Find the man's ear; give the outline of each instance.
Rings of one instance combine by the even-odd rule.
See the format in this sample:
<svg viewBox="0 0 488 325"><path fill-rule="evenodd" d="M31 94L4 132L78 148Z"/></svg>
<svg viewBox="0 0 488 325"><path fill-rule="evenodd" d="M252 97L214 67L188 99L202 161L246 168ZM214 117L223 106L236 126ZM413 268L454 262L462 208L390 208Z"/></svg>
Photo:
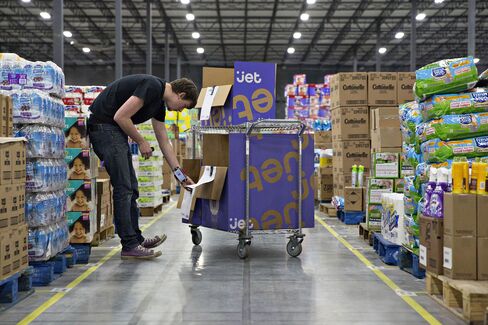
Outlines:
<svg viewBox="0 0 488 325"><path fill-rule="evenodd" d="M186 93L184 92L178 94L179 99L183 100L186 96Z"/></svg>

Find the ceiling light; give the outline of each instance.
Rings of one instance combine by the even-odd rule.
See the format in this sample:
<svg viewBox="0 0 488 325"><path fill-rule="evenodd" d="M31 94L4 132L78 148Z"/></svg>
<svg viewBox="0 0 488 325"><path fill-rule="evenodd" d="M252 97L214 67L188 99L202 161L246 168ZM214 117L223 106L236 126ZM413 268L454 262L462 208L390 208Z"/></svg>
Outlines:
<svg viewBox="0 0 488 325"><path fill-rule="evenodd" d="M293 34L293 38L296 39L300 39L302 36L301 32L296 32Z"/></svg>
<svg viewBox="0 0 488 325"><path fill-rule="evenodd" d="M193 32L192 34L192 38L195 39L199 39L200 37L200 33L198 32Z"/></svg>
<svg viewBox="0 0 488 325"><path fill-rule="evenodd" d="M481 61L480 60L479 58L474 58L474 60L473 60L475 64L477 64Z"/></svg>
<svg viewBox="0 0 488 325"><path fill-rule="evenodd" d="M385 54L387 51L388 50L384 47L382 47L378 49L378 52L381 54Z"/></svg>
<svg viewBox="0 0 488 325"><path fill-rule="evenodd" d="M395 34L395 38L397 39L401 39L405 36L404 32L398 32Z"/></svg>
<svg viewBox="0 0 488 325"><path fill-rule="evenodd" d="M421 21L425 19L426 18L426 14L424 13L419 13L418 15L417 13L416 19L417 21Z"/></svg>
<svg viewBox="0 0 488 325"><path fill-rule="evenodd" d="M47 12L43 12L45 11L41 12L40 11L40 16L44 19L46 20L51 18L51 15Z"/></svg>
<svg viewBox="0 0 488 325"><path fill-rule="evenodd" d="M198 48L196 49L198 50L196 50L198 54L203 54L205 52L204 48L200 47Z"/></svg>
<svg viewBox="0 0 488 325"><path fill-rule="evenodd" d="M195 18L194 14L190 13L187 13L186 16L186 20L191 21L193 21Z"/></svg>
<svg viewBox="0 0 488 325"><path fill-rule="evenodd" d="M444 2L444 0L434 0L435 5L436 4L440 4Z"/></svg>
<svg viewBox="0 0 488 325"><path fill-rule="evenodd" d="M63 34L65 37L70 38L73 36L71 32L69 31L64 31Z"/></svg>
<svg viewBox="0 0 488 325"><path fill-rule="evenodd" d="M303 13L300 15L300 19L303 21L308 21L310 16L309 15L308 13Z"/></svg>
<svg viewBox="0 0 488 325"><path fill-rule="evenodd" d="M74 41L70 41L70 45L74 45L76 43Z"/></svg>
<svg viewBox="0 0 488 325"><path fill-rule="evenodd" d="M287 50L287 53L290 54L294 54L295 52L295 48L291 47L290 46Z"/></svg>
<svg viewBox="0 0 488 325"><path fill-rule="evenodd" d="M32 1L30 0L22 0L23 3L29 3Z"/></svg>
<svg viewBox="0 0 488 325"><path fill-rule="evenodd" d="M312 5L310 4L315 4L316 2L316 0L307 0L307 2L306 0L307 4Z"/></svg>
<svg viewBox="0 0 488 325"><path fill-rule="evenodd" d="M190 0L180 0L180 2L184 5L188 5L190 2Z"/></svg>
<svg viewBox="0 0 488 325"><path fill-rule="evenodd" d="M83 47L82 50L84 53L90 53L91 49L87 47Z"/></svg>

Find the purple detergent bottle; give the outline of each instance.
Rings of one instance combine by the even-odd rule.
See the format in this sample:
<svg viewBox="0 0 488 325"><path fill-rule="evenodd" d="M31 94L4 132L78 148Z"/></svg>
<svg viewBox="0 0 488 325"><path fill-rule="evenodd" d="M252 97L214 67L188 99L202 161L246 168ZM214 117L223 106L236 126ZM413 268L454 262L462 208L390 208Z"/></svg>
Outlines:
<svg viewBox="0 0 488 325"><path fill-rule="evenodd" d="M438 170L437 185L434 191L431 196L429 204L430 216L436 218L442 218L445 216L443 215L444 205L443 204L444 194L447 190L448 186L448 169L443 167Z"/></svg>
<svg viewBox="0 0 488 325"><path fill-rule="evenodd" d="M425 216L431 217L430 213L430 209L429 206L431 197L436 187L437 181L437 174L438 170L434 167L430 167L429 172L429 181L427 185L427 188L425 192L423 200L424 202L422 213Z"/></svg>

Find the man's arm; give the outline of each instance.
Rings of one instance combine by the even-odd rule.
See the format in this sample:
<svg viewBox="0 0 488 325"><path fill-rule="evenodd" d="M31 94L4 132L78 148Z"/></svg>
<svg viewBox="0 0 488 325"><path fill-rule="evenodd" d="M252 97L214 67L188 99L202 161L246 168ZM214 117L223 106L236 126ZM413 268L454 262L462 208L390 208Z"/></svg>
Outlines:
<svg viewBox="0 0 488 325"><path fill-rule="evenodd" d="M164 122L161 122L153 118L152 121L153 128L161 150L165 158L170 166L173 172L176 168L180 168L180 165L178 161L175 153L171 144L169 140ZM182 185L194 184L193 182L187 175L188 182Z"/></svg>
<svg viewBox="0 0 488 325"><path fill-rule="evenodd" d="M141 135L137 130L131 119L131 117L135 114L143 107L144 101L140 98L135 96L131 96L119 109L114 116L114 120L131 139L138 143L140 152L143 157L148 158L152 155L152 150L149 144Z"/></svg>

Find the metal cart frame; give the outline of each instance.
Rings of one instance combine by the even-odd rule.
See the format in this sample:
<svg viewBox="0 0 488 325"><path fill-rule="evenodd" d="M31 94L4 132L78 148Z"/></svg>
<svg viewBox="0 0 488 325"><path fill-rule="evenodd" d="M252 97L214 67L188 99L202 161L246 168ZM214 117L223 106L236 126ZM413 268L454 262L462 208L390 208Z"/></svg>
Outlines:
<svg viewBox="0 0 488 325"><path fill-rule="evenodd" d="M305 235L302 231L302 157L303 135L306 129L306 125L302 122L298 120L261 119L254 122L248 122L244 124L231 126L219 126L215 127L193 126L191 130L193 142L192 155L194 159L196 154L195 144L197 135L208 134L223 134L238 133L245 134L246 193L245 212L246 223L245 228L239 231L237 250L237 255L242 259L248 258L249 252L249 247L253 238L252 234L262 234L281 233L290 234L288 243L286 247L287 252L290 256L295 257L299 256L302 251L302 245ZM296 134L298 139L298 175L297 179L298 193L298 229L267 230L251 230L249 226L250 220L250 151L250 137L254 134ZM190 227L192 236L192 240L195 245L199 245L202 240L202 235L197 225L190 224Z"/></svg>

